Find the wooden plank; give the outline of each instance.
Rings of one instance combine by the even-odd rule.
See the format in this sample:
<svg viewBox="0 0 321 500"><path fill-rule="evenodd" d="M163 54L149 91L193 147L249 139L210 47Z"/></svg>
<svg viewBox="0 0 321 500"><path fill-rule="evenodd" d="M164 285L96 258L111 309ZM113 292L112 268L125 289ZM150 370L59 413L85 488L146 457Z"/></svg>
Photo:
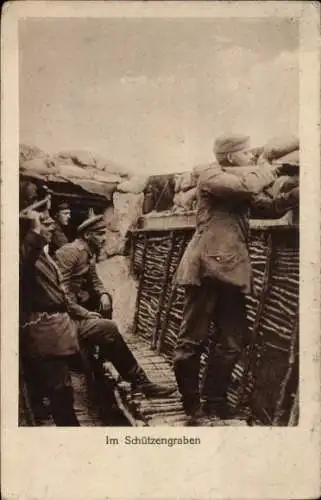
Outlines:
<svg viewBox="0 0 321 500"><path fill-rule="evenodd" d="M133 232L152 231L169 231L183 229L195 229L196 223L196 211L176 212L163 211L163 212L154 212L141 216L138 221L136 228L132 229ZM256 229L264 231L274 229L289 229L298 228L298 223L294 224L293 221L292 212L290 211L278 219L250 219L250 228L254 230Z"/></svg>

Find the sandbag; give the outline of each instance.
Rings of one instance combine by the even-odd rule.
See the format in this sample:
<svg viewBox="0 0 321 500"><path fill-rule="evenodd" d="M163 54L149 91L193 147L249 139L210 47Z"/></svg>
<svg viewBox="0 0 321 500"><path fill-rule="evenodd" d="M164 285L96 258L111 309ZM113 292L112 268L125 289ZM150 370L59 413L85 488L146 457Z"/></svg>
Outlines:
<svg viewBox="0 0 321 500"><path fill-rule="evenodd" d="M122 182L122 178L120 176L113 174L109 172L99 171L98 172L94 170L93 175L93 180L104 183L113 183L117 184Z"/></svg>
<svg viewBox="0 0 321 500"><path fill-rule="evenodd" d="M134 176L130 179L126 181L121 182L117 187L117 191L121 192L122 193L129 193L138 194L143 192L147 185L148 181L148 176L140 175L142 176L135 175L137 176Z"/></svg>
<svg viewBox="0 0 321 500"><path fill-rule="evenodd" d="M93 169L87 168L86 169L75 165L64 164L59 166L58 171L58 172L62 177L74 179L82 179L91 180L93 179L94 171Z"/></svg>
<svg viewBox="0 0 321 500"><path fill-rule="evenodd" d="M52 156L52 160L56 166L57 168L61 165L74 165L74 163L71 157L66 158L61 156L59 155L61 154L56 154Z"/></svg>
<svg viewBox="0 0 321 500"><path fill-rule="evenodd" d="M130 228L134 227L139 217L141 216L144 197L143 193L136 194L132 193L122 193L115 191L113 195L114 215L117 221L117 229L121 234L125 235Z"/></svg>
<svg viewBox="0 0 321 500"><path fill-rule="evenodd" d="M174 177L174 192L177 193L181 190L181 186L182 174L176 174Z"/></svg>
<svg viewBox="0 0 321 500"><path fill-rule="evenodd" d="M299 187L299 176L281 176L276 179L276 181L269 188L265 190L273 199L277 198L281 193L285 193L290 191L295 188Z"/></svg>
<svg viewBox="0 0 321 500"><path fill-rule="evenodd" d="M112 199L112 195L116 188L116 183L103 183L99 182L89 179L81 179L79 178L75 179L69 178L69 181L80 187L86 191L90 193L99 195L104 197L108 199Z"/></svg>
<svg viewBox="0 0 321 500"><path fill-rule="evenodd" d="M263 150L263 154L266 159L270 162L296 150L299 150L299 139L295 136L290 136L288 137L274 137L264 146Z"/></svg>
<svg viewBox="0 0 321 500"><path fill-rule="evenodd" d="M21 143L19 146L19 160L21 163L27 161L37 158L45 158L49 156L44 152L44 151L39 148L35 146L31 146L24 144Z"/></svg>
<svg viewBox="0 0 321 500"><path fill-rule="evenodd" d="M187 191L181 191L174 196L174 205L173 209L193 210L195 208L196 202L196 187L193 188Z"/></svg>
<svg viewBox="0 0 321 500"><path fill-rule="evenodd" d="M89 152L85 151L64 151L59 153L56 155L63 159L71 159L75 165L78 165L82 167L94 167L96 162L95 161L94 155Z"/></svg>
<svg viewBox="0 0 321 500"><path fill-rule="evenodd" d="M95 157L96 165L96 169L104 171L108 173L113 174L125 179L131 177L133 174L132 170L129 168L102 157L103 156L96 155Z"/></svg>
<svg viewBox="0 0 321 500"><path fill-rule="evenodd" d="M47 175L56 173L56 169L51 167L48 165L48 161L46 157L42 158L36 158L26 161L21 162L20 167L21 174L22 173L28 173L28 172L40 175Z"/></svg>
<svg viewBox="0 0 321 500"><path fill-rule="evenodd" d="M196 175L192 172L186 172L182 174L181 173L180 190L181 191L187 191L190 189L195 187L197 183L197 175Z"/></svg>
<svg viewBox="0 0 321 500"><path fill-rule="evenodd" d="M298 167L300 164L300 154L299 150L296 150L283 156L273 161L273 163L280 164L286 164Z"/></svg>

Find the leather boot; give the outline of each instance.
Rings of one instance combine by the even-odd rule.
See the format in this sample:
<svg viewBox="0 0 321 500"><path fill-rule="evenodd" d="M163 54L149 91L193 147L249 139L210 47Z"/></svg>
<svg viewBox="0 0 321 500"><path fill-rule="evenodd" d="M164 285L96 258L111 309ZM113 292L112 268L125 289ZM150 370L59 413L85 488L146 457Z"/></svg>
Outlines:
<svg viewBox="0 0 321 500"><path fill-rule="evenodd" d="M189 420L193 421L201 416L201 408L199 386L199 377L200 359L199 355L196 355L187 359L180 359L175 361L174 366L174 370L179 390L182 396L183 409Z"/></svg>
<svg viewBox="0 0 321 500"><path fill-rule="evenodd" d="M50 396L50 407L53 418L56 426L80 426L80 424L75 413L73 406L73 391L71 387L64 387L54 391Z"/></svg>
<svg viewBox="0 0 321 500"><path fill-rule="evenodd" d="M146 397L155 397L153 398L168 396L174 393L178 389L174 386L166 385L162 385L151 382L142 368L138 366L130 372L130 379L131 385L133 390L143 393Z"/></svg>

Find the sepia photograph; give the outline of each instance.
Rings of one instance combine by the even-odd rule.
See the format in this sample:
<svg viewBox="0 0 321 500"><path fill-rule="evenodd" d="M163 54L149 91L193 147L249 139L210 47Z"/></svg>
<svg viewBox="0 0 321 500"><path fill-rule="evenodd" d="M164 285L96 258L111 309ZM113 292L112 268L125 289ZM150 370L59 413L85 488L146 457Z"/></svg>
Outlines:
<svg viewBox="0 0 321 500"><path fill-rule="evenodd" d="M20 151L19 160L21 270L20 275L20 425L104 426L267 425L297 425L299 416L299 191L300 145L298 125L299 99L299 25L296 19L174 19L26 19L19 22Z"/></svg>
<svg viewBox="0 0 321 500"><path fill-rule="evenodd" d="M30 499L63 498L74 500L107 498L103 479L109 462L111 485L117 485L114 498L169 498L181 476L173 478L172 489L163 479L177 462L185 473L180 498L274 498L304 498L300 492L317 491L315 469L311 469L301 490L291 486L290 475L304 457L310 464L315 446L315 416L320 403L317 380L320 364L316 342L319 338L319 254L315 241L319 239L319 98L317 77L309 77L307 62L316 69L318 58L315 38L318 8L311 2L283 2L283 8L269 2L213 2L150 2L57 2L56 10L51 2L17 2L7 6L3 36L4 67L10 76L3 83L4 123L2 138L4 164L2 250L2 319L5 331L2 369L8 377L2 397L8 400L4 422L10 438L26 452L6 465L13 485L13 464L34 464L33 472L28 471ZM98 483L87 491L82 478L71 477L70 490L52 484L56 475L81 474L91 466ZM44 480L36 473L34 457L42 442L44 457L58 457L53 476L43 458ZM137 462L136 487L119 478ZM261 463L273 465L274 476L262 477ZM305 454L290 463L285 460L307 444ZM196 466L205 478L197 485L192 471ZM154 480L160 487L159 494L150 493ZM161 458L160 449L169 449L169 454ZM236 481L223 481L230 472ZM116 455L122 464L116 469Z"/></svg>

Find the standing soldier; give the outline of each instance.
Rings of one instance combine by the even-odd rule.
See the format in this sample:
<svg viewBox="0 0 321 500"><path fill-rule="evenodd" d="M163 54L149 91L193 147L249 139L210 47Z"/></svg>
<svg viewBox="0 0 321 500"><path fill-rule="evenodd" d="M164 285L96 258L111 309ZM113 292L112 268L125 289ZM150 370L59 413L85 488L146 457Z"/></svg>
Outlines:
<svg viewBox="0 0 321 500"><path fill-rule="evenodd" d="M55 227L50 245L50 252L53 256L57 249L58 249L70 241L70 237L68 233L68 227L71 216L71 212L69 204L64 201L58 202L60 203L53 204L51 212L55 223Z"/></svg>
<svg viewBox="0 0 321 500"><path fill-rule="evenodd" d="M200 357L203 343L208 335L210 322L214 319L219 332L219 338L224 358L216 370L217 391L224 399L221 417L227 408L226 395L233 367L245 345L249 343L249 336L246 315L245 294L252 292L252 275L250 259L247 246L249 227L249 207L254 197L276 180L278 173L278 166L245 167L253 161L248 137L241 135L219 137L214 143L214 151L219 164L212 164L200 174L197 186L197 200L196 231L184 254L177 271L176 284L185 287L186 294L182 321L174 355L174 369L179 390L182 396L184 409L191 422L197 423L198 418L202 415L199 390Z"/></svg>

